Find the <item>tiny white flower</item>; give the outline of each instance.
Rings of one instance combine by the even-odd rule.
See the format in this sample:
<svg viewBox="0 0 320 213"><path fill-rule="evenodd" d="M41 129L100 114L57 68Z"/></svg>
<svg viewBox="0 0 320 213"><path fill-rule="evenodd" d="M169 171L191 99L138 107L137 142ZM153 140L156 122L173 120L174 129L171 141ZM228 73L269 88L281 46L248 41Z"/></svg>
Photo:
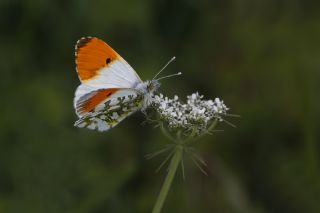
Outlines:
<svg viewBox="0 0 320 213"><path fill-rule="evenodd" d="M197 96L196 92L195 94L194 92L191 97L192 100L195 100Z"/></svg>
<svg viewBox="0 0 320 213"><path fill-rule="evenodd" d="M161 94L156 96L152 99L154 108L156 109L161 116L162 119L168 123L169 127L174 128L181 128L187 130L194 129L198 129L199 133L206 130L210 123L212 121L218 118L220 121L224 119L220 118L225 114L228 109L219 98L215 98L215 100L203 100L203 95L201 95L197 92L187 97L187 103L181 103L177 95L172 99L165 97Z"/></svg>
<svg viewBox="0 0 320 213"><path fill-rule="evenodd" d="M175 112L171 112L171 116L176 117L177 117L177 113Z"/></svg>
<svg viewBox="0 0 320 213"><path fill-rule="evenodd" d="M161 103L160 108L164 110L165 108L166 110L166 102L161 102L160 105Z"/></svg>
<svg viewBox="0 0 320 213"><path fill-rule="evenodd" d="M218 110L217 106L213 106L213 110L216 114L218 111Z"/></svg>

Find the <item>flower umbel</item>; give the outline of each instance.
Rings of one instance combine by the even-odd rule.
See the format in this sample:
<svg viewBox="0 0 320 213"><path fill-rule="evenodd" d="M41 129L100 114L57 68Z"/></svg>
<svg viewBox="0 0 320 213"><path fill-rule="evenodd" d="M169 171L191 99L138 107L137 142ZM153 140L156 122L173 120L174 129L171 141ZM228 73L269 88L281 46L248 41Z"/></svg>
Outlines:
<svg viewBox="0 0 320 213"><path fill-rule="evenodd" d="M161 120L165 122L170 130L181 130L184 134L192 133L196 135L199 135L207 132L210 125L215 120L223 121L223 116L226 115L228 109L224 103L218 97L213 100L204 100L202 95L197 92L187 97L186 103L182 103L176 94L173 99L166 97L161 94L153 96L152 106L159 114Z"/></svg>

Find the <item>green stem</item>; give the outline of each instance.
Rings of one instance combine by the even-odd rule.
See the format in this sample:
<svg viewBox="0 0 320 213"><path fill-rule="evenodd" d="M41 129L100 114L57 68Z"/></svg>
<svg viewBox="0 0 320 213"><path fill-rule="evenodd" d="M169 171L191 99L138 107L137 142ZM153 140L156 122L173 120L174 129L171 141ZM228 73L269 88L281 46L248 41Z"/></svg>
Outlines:
<svg viewBox="0 0 320 213"><path fill-rule="evenodd" d="M175 152L171 160L167 175L163 184L160 192L157 199L156 203L152 212L153 213L160 213L163 206L165 200L169 191L173 180L177 169L182 158L183 152L183 148L181 145L177 145L176 149L175 147Z"/></svg>

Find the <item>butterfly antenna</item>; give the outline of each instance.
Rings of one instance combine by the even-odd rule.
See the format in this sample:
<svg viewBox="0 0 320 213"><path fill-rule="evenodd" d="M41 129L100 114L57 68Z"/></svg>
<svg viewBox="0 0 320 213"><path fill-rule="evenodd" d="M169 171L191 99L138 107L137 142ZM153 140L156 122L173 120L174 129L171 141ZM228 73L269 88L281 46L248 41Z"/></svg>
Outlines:
<svg viewBox="0 0 320 213"><path fill-rule="evenodd" d="M154 80L167 66L176 59L175 55L174 57L172 57L162 69L154 76L152 80Z"/></svg>
<svg viewBox="0 0 320 213"><path fill-rule="evenodd" d="M174 74L173 74L161 77L155 80L157 80L157 81L167 78L175 76L178 76L182 74L183 73L179 72Z"/></svg>

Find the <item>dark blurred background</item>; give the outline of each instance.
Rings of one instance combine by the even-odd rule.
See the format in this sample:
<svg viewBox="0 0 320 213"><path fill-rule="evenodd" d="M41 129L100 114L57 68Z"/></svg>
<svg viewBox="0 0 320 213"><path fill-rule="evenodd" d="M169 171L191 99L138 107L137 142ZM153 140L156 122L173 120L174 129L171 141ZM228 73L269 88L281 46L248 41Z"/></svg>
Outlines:
<svg viewBox="0 0 320 213"><path fill-rule="evenodd" d="M150 78L173 56L177 57L176 62L169 66L165 73L183 72L183 76L162 81L161 92L169 96L176 94L182 97L197 91L209 98L221 97L231 109L230 113L240 114L241 118L228 118L238 128L233 128L223 123L218 127L224 131L206 137L196 146L200 154L206 159L208 176L204 176L190 160L186 159L186 179L178 172L163 212L239 213L294 212L320 212L319 134L320 44L320 1L302 0L230 0L226 1L210 0L113 1L99 0L44 1L38 0L0 0L0 86L1 90L0 147L0 212L9 213L58 213L151 212L165 175L165 169L155 175L156 169L165 156L146 161L145 155L161 148L168 142L159 130L149 125L141 125L145 118L138 112L110 131L103 133L72 127L76 117L72 104L74 92L79 83L74 64L74 44L82 36L96 36L106 41L130 63L144 80Z"/></svg>

